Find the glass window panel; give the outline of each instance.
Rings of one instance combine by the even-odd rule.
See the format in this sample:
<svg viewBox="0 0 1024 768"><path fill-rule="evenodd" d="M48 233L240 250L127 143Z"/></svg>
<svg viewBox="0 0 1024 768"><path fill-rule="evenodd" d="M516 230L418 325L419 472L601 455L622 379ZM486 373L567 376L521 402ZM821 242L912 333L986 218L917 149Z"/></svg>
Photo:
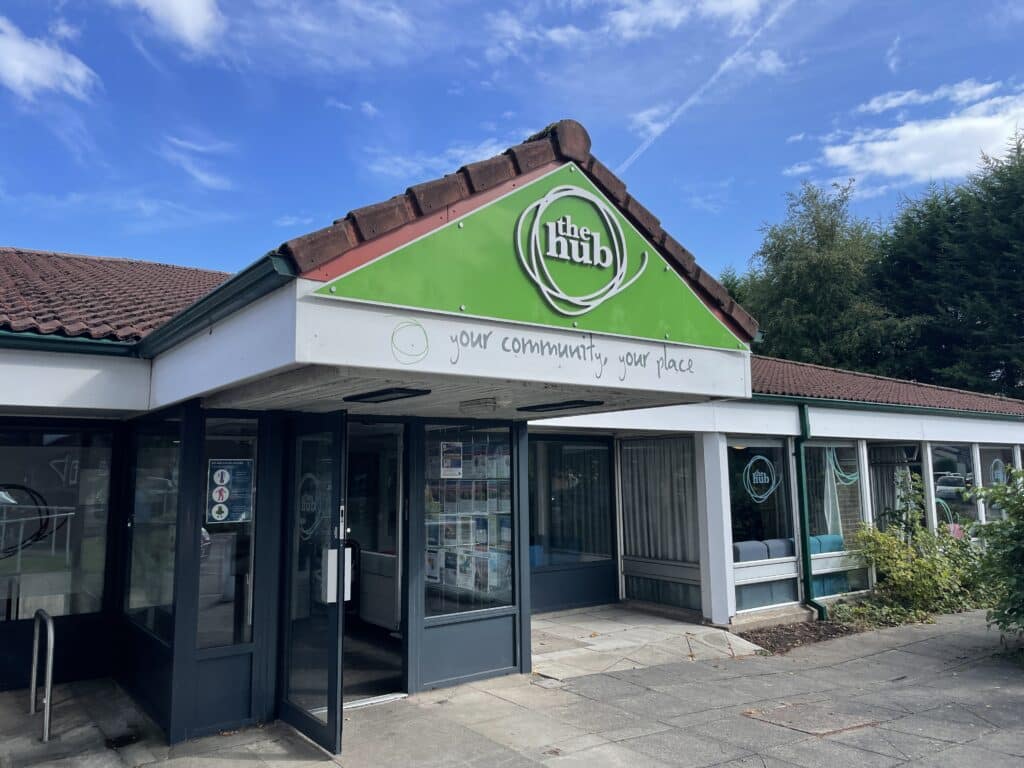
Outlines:
<svg viewBox="0 0 1024 768"><path fill-rule="evenodd" d="M620 450L624 538L623 553L629 557L691 563L699 562L699 537L696 501L694 443L691 437L628 440L622 442Z"/></svg>
<svg viewBox="0 0 1024 768"><path fill-rule="evenodd" d="M611 559L612 554L611 451L608 443L531 439L529 446L530 528L530 562L533 567L554 566Z"/></svg>
<svg viewBox="0 0 1024 768"><path fill-rule="evenodd" d="M857 452L854 446L827 445L806 447L805 452L810 536L818 540L811 542L812 549L822 553L843 551L848 548L849 541L859 528L862 520Z"/></svg>
<svg viewBox="0 0 1024 768"><path fill-rule="evenodd" d="M426 428L425 542L426 616L509 605L513 601L514 545L510 430L436 426Z"/></svg>
<svg viewBox="0 0 1024 768"><path fill-rule="evenodd" d="M252 587L256 473L257 423L255 419L207 418L205 440L204 507L200 533L199 609L197 631L197 647L203 648L245 643L252 640Z"/></svg>
<svg viewBox="0 0 1024 768"><path fill-rule="evenodd" d="M167 642L171 642L173 622L173 590L179 484L180 440L178 423L170 423L165 431L138 433L135 446L134 492L130 535L131 558L127 590L126 611L129 617Z"/></svg>
<svg viewBox="0 0 1024 768"><path fill-rule="evenodd" d="M922 474L921 453L920 444L873 443L868 445L869 478L874 524L880 530L885 531L891 522L903 519L906 514L906 504L904 497L912 477L920 478Z"/></svg>
<svg viewBox="0 0 1024 768"><path fill-rule="evenodd" d="M349 423L346 537L358 543L361 551L392 555L397 555L399 511L401 492L401 471L403 426L399 424L367 424Z"/></svg>
<svg viewBox="0 0 1024 768"><path fill-rule="evenodd" d="M961 524L977 519L977 505L972 501L968 501L963 498L963 493L974 485L974 478L972 450L970 444L932 444L932 468L937 519L940 524Z"/></svg>
<svg viewBox="0 0 1024 768"><path fill-rule="evenodd" d="M1014 468L1014 460L1012 446L980 446L981 474L981 486L988 487L1005 483L1008 478L1010 470ZM986 520L992 520L1005 519L1005 513L1000 507L989 504L986 510Z"/></svg>
<svg viewBox="0 0 1024 768"><path fill-rule="evenodd" d="M736 439L729 442L728 461L734 562L738 562L796 556L787 467L788 463L785 447L780 443L761 442L754 444L750 440Z"/></svg>
<svg viewBox="0 0 1024 768"><path fill-rule="evenodd" d="M291 490L293 529L290 570L291 594L290 636L287 648L287 699L326 724L328 717L330 672L329 657L324 653L330 634L329 618L331 611L323 599L326 572L324 554L331 544L331 517L335 448L332 432L299 434L295 442L293 486Z"/></svg>
<svg viewBox="0 0 1024 768"><path fill-rule="evenodd" d="M868 590L868 570L864 568L821 574L815 574L813 578L813 586L815 597L824 597L859 591Z"/></svg>
<svg viewBox="0 0 1024 768"><path fill-rule="evenodd" d="M111 439L108 433L26 430L0 432L0 621L31 619L37 609L43 609L53 616L97 612L102 608L110 479Z"/></svg>
<svg viewBox="0 0 1024 768"><path fill-rule="evenodd" d="M796 578L787 579L761 583L736 585L736 607L738 611L754 609L798 601L798 588Z"/></svg>

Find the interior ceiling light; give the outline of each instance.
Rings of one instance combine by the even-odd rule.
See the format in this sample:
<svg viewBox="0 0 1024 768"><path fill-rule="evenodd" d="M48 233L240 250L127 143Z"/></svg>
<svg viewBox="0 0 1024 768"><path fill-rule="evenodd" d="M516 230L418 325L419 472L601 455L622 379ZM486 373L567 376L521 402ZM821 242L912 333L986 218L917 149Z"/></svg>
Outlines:
<svg viewBox="0 0 1024 768"><path fill-rule="evenodd" d="M419 389L400 387L392 387L344 397L344 402L369 403L374 404L385 403L404 399L422 396L431 394L431 390L427 389Z"/></svg>
<svg viewBox="0 0 1024 768"><path fill-rule="evenodd" d="M521 412L528 412L539 413L595 407L604 405L604 401L588 400L569 400L560 402L540 404L520 407L517 410Z"/></svg>

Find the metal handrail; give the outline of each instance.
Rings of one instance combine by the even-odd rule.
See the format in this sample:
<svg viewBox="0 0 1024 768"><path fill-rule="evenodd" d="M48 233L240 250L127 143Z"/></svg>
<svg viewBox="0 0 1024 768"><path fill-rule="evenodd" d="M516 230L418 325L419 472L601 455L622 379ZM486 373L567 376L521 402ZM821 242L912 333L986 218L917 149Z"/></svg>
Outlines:
<svg viewBox="0 0 1024 768"><path fill-rule="evenodd" d="M40 625L40 621L45 622L47 633L43 710L42 743L49 742L51 717L53 666L54 654L54 623L52 617L43 609L37 609L34 616L33 649L32 657L31 676L30 705L29 714L35 714L37 690Z"/></svg>

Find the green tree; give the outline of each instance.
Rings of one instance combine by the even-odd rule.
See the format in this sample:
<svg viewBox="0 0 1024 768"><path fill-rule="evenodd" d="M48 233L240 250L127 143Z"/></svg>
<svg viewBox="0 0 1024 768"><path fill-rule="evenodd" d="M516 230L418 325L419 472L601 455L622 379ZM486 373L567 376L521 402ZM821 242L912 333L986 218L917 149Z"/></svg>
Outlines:
<svg viewBox="0 0 1024 768"><path fill-rule="evenodd" d="M723 275L724 284L761 325L761 338L754 351L793 360L875 371L884 356L890 355L899 337L892 320L872 297L869 279L879 252L880 233L875 225L850 213L853 182L828 189L805 182L797 193L789 193L785 221L762 227L764 238L745 275L728 272Z"/></svg>
<svg viewBox="0 0 1024 768"><path fill-rule="evenodd" d="M983 157L981 168L964 183L954 187L932 188L918 199L904 201L890 229L881 240L881 258L876 261L870 281L885 309L899 319L906 336L901 348L881 365L892 375L924 382L1024 398L1024 135L1016 135L1002 158Z"/></svg>

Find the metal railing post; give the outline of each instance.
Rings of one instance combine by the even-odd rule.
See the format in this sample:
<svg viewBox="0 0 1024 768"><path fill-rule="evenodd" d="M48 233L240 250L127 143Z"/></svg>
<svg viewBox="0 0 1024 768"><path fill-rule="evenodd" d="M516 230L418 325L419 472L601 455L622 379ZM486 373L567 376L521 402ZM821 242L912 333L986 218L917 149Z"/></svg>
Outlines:
<svg viewBox="0 0 1024 768"><path fill-rule="evenodd" d="M30 686L30 705L29 714L35 714L37 693L40 620L45 623L47 632L44 688L42 742L48 742L50 733L54 647L54 621L44 609L37 609L34 616L33 647Z"/></svg>

